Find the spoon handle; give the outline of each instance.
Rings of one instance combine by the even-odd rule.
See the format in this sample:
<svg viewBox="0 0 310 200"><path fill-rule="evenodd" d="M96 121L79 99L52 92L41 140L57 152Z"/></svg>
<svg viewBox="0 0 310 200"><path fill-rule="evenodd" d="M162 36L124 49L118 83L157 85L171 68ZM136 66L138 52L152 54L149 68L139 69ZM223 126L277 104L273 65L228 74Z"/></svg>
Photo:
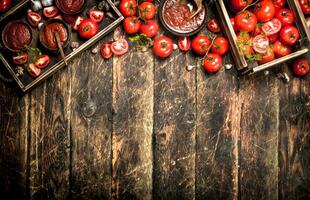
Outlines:
<svg viewBox="0 0 310 200"><path fill-rule="evenodd" d="M54 31L54 36L56 40L58 47L59 50L62 58L66 66L68 66L65 56L61 43L58 32L56 31Z"/></svg>

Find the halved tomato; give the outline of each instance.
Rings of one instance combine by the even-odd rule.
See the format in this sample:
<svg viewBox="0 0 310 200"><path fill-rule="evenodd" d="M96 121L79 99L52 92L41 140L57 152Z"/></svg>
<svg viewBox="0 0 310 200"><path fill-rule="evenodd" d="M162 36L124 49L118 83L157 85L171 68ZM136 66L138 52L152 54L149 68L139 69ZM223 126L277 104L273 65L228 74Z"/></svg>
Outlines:
<svg viewBox="0 0 310 200"><path fill-rule="evenodd" d="M38 25L42 19L41 15L37 13L30 10L28 10L27 15L27 19L30 25L34 27L38 26Z"/></svg>
<svg viewBox="0 0 310 200"><path fill-rule="evenodd" d="M27 63L28 59L28 53L22 53L22 54L15 56L13 56L13 63L17 65L19 65Z"/></svg>
<svg viewBox="0 0 310 200"><path fill-rule="evenodd" d="M273 19L263 24L262 29L262 30L267 36L276 34L277 33L281 30L282 25L280 21L276 18Z"/></svg>
<svg viewBox="0 0 310 200"><path fill-rule="evenodd" d="M89 15L92 20L98 23L102 21L104 17L104 15L103 11L99 10L95 10L91 9L89 12Z"/></svg>
<svg viewBox="0 0 310 200"><path fill-rule="evenodd" d="M254 51L260 54L264 54L266 53L269 46L269 41L268 37L261 34L256 36L253 39L253 47Z"/></svg>
<svg viewBox="0 0 310 200"><path fill-rule="evenodd" d="M100 51L101 49L101 54L104 59L109 59L113 54L111 50L111 44L109 43L103 43L101 46Z"/></svg>
<svg viewBox="0 0 310 200"><path fill-rule="evenodd" d="M42 69L46 67L50 63L50 59L48 55L40 55L35 62L36 63L34 63L37 68Z"/></svg>
<svg viewBox="0 0 310 200"><path fill-rule="evenodd" d="M181 51L188 51L190 49L191 43L190 38L188 37L179 37L178 40L178 46Z"/></svg>
<svg viewBox="0 0 310 200"><path fill-rule="evenodd" d="M79 26L84 19L85 18L83 18L79 16L78 16L75 21L72 25L72 29L74 30L78 30L79 28Z"/></svg>
<svg viewBox="0 0 310 200"><path fill-rule="evenodd" d="M57 15L59 11L57 7L53 6L47 6L49 7L45 7L43 10L43 15L48 18L52 18L56 16Z"/></svg>
<svg viewBox="0 0 310 200"><path fill-rule="evenodd" d="M39 76L41 73L41 69L37 68L34 63L30 63L29 65L28 63L27 70L31 76L35 78Z"/></svg>
<svg viewBox="0 0 310 200"><path fill-rule="evenodd" d="M114 41L111 45L111 51L116 55L120 55L118 56L125 54L128 50L128 42L126 40L122 38L123 39L120 39L116 41Z"/></svg>

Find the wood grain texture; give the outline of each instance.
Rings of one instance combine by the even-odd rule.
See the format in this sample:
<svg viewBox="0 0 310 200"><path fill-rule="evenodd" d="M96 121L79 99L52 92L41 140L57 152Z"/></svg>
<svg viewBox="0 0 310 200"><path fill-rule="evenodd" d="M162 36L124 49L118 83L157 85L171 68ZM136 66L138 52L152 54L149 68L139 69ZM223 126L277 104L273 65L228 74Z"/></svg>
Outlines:
<svg viewBox="0 0 310 200"><path fill-rule="evenodd" d="M179 51L175 51L172 56L165 59L155 59L155 69L154 112L154 147L153 151L154 155L154 176L153 193L154 199L193 199L195 196L195 131L196 107L196 90L195 69L189 73L186 68L189 56Z"/></svg>
<svg viewBox="0 0 310 200"><path fill-rule="evenodd" d="M112 105L112 61L106 61L102 59L100 54L92 55L90 50L81 54L80 58L75 60L71 68L72 84L72 96L71 125L72 145L71 170L72 168L71 179L71 191L73 199L109 199L111 196L111 153L112 113L111 109Z"/></svg>
<svg viewBox="0 0 310 200"><path fill-rule="evenodd" d="M285 72L289 74L292 80L290 84L281 86L280 89L281 96L280 101L280 108L279 148L279 199L310 199L310 118L310 90L309 88L310 80L309 76L304 78L296 78L290 73L290 69L286 68Z"/></svg>
<svg viewBox="0 0 310 200"><path fill-rule="evenodd" d="M9 199L26 199L27 195L27 161L28 153L27 149L28 145L28 124L27 122L28 116L29 98L27 94L23 97L16 93L16 88L7 86L3 83L0 83L0 195Z"/></svg>
<svg viewBox="0 0 310 200"><path fill-rule="evenodd" d="M69 196L69 183L70 149L70 83L71 85L67 67L56 74L45 83L31 92L29 111L30 141L30 180L30 199L67 199Z"/></svg>
<svg viewBox="0 0 310 200"><path fill-rule="evenodd" d="M200 66L197 71L197 121L196 176L196 199L237 199L238 191L238 143L240 128L240 120L241 116L238 92L238 84L237 73L235 69L227 70L223 67L221 71L215 74L209 74ZM223 63L227 64L232 63L230 55L224 57Z"/></svg>
<svg viewBox="0 0 310 200"><path fill-rule="evenodd" d="M153 119L153 57L151 51L142 53L131 49L126 55L113 58L113 128L112 145L113 159L112 163L113 181L113 186L112 191L113 195L113 199L151 199L152 191L152 141ZM117 29L114 35L115 40L124 36L121 29Z"/></svg>
<svg viewBox="0 0 310 200"><path fill-rule="evenodd" d="M278 151L277 146L278 142L279 110L279 81L276 77L271 75L265 77L264 73L259 73L255 75L247 77L243 77L240 81L240 98L242 102L242 108L240 140L239 161L240 168L239 169L239 199L278 199Z"/></svg>

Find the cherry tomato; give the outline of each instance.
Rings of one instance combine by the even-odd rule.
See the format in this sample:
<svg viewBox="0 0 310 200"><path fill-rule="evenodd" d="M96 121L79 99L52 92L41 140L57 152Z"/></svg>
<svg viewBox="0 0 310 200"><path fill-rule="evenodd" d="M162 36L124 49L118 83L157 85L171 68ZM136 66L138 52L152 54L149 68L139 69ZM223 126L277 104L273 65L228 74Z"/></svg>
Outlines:
<svg viewBox="0 0 310 200"><path fill-rule="evenodd" d="M138 7L139 11L139 16L143 18L144 19L149 20L154 18L156 12L156 8L154 4L149 2L145 2L141 3Z"/></svg>
<svg viewBox="0 0 310 200"><path fill-rule="evenodd" d="M189 37L179 37L178 40L178 46L181 51L187 51L189 50L191 45L191 41L190 41Z"/></svg>
<svg viewBox="0 0 310 200"><path fill-rule="evenodd" d="M221 28L219 24L218 20L214 19L212 19L207 22L207 26L208 30L212 32L217 33L221 32Z"/></svg>
<svg viewBox="0 0 310 200"><path fill-rule="evenodd" d="M53 6L47 6L49 7L45 7L43 10L43 15L48 18L52 18L56 16L57 15L59 11L57 7Z"/></svg>
<svg viewBox="0 0 310 200"><path fill-rule="evenodd" d="M279 9L284 7L286 3L286 0L273 0L273 3L277 11L278 9L279 11Z"/></svg>
<svg viewBox="0 0 310 200"><path fill-rule="evenodd" d="M137 4L136 0L121 0L120 4L119 5L120 12L124 15L124 17L134 16L136 14Z"/></svg>
<svg viewBox="0 0 310 200"><path fill-rule="evenodd" d="M157 35L159 28L158 23L156 21L152 20L148 20L146 23L142 23L140 27L139 31L141 34L145 34L146 36L151 38Z"/></svg>
<svg viewBox="0 0 310 200"><path fill-rule="evenodd" d="M257 19L255 15L251 12L249 11L245 11L241 13L236 15L235 19L235 23L238 30L246 32L252 32L255 28L257 23Z"/></svg>
<svg viewBox="0 0 310 200"><path fill-rule="evenodd" d="M291 53L292 52L292 48L289 46L287 46L282 43L278 40L273 44L273 46L274 52L277 57L282 57L287 55Z"/></svg>
<svg viewBox="0 0 310 200"><path fill-rule="evenodd" d="M92 37L98 33L98 24L96 22L89 18L85 19L84 19L78 27L79 31L79 35L83 38L84 38L88 39Z"/></svg>
<svg viewBox="0 0 310 200"><path fill-rule="evenodd" d="M276 12L274 5L270 0L264 0L256 4L254 9L254 13L256 16L258 21L261 22L266 22L271 20L275 16Z"/></svg>
<svg viewBox="0 0 310 200"><path fill-rule="evenodd" d="M208 37L204 35L199 35L195 37L192 42L191 46L194 52L199 55L205 55L207 51L211 44L211 43Z"/></svg>
<svg viewBox="0 0 310 200"><path fill-rule="evenodd" d="M28 53L22 53L22 54L15 56L13 56L13 62L15 65L19 65L27 63L28 59Z"/></svg>
<svg viewBox="0 0 310 200"><path fill-rule="evenodd" d="M131 17L127 17L123 22L123 27L126 33L130 34L134 34L138 32L140 28L141 24L141 22L138 17L133 16Z"/></svg>
<svg viewBox="0 0 310 200"><path fill-rule="evenodd" d="M235 18L230 18L230 21L235 32L238 30L235 23Z"/></svg>
<svg viewBox="0 0 310 200"><path fill-rule="evenodd" d="M273 49L274 48L268 47L267 52L263 55L262 56L260 60L259 61L260 64L264 64L271 61L275 59L275 55Z"/></svg>
<svg viewBox="0 0 310 200"><path fill-rule="evenodd" d="M30 25L34 27L37 27L40 22L42 19L42 17L37 13L30 10L28 10L27 15L27 19Z"/></svg>
<svg viewBox="0 0 310 200"><path fill-rule="evenodd" d="M284 27L283 27L281 31L280 32L280 41L284 44L290 46L291 46L295 45L298 40L300 36L299 35L298 29L294 26L292 25L288 25Z"/></svg>
<svg viewBox="0 0 310 200"><path fill-rule="evenodd" d="M225 37L219 36L215 38L213 44L211 48L211 51L214 53L216 53L220 55L224 55L229 49L229 45L228 41Z"/></svg>
<svg viewBox="0 0 310 200"><path fill-rule="evenodd" d="M304 14L310 14L310 1L308 0L299 0L299 3Z"/></svg>
<svg viewBox="0 0 310 200"><path fill-rule="evenodd" d="M64 14L62 16L64 21L69 24L72 24L74 21L75 23L75 21L77 18L77 16Z"/></svg>
<svg viewBox="0 0 310 200"><path fill-rule="evenodd" d="M89 17L94 21L98 23L99 23L104 19L104 15L103 11L99 10L95 10L91 9L89 12Z"/></svg>
<svg viewBox="0 0 310 200"><path fill-rule="evenodd" d="M41 69L37 68L34 63L29 63L31 64L28 64L27 68L26 68L30 75L31 76L34 78L38 77L41 73Z"/></svg>
<svg viewBox="0 0 310 200"><path fill-rule="evenodd" d="M275 43L273 42L277 41L279 35L277 32L276 34L270 35L268 37L270 43Z"/></svg>
<svg viewBox="0 0 310 200"><path fill-rule="evenodd" d="M78 16L72 25L72 29L74 30L78 30L81 23L84 19L85 18L81 18L83 17Z"/></svg>
<svg viewBox="0 0 310 200"><path fill-rule="evenodd" d="M50 63L50 59L48 55L40 55L35 62L36 63L34 63L37 68L42 69L46 67Z"/></svg>
<svg viewBox="0 0 310 200"><path fill-rule="evenodd" d="M295 19L295 15L293 11L289 9L285 8L281 8L281 9L277 11L276 16L277 19L279 19L282 25L282 26L291 25L294 23Z"/></svg>
<svg viewBox="0 0 310 200"><path fill-rule="evenodd" d="M109 43L103 43L101 46L100 51L101 49L101 54L104 59L109 59L112 55L113 54L111 48L111 44Z"/></svg>
<svg viewBox="0 0 310 200"><path fill-rule="evenodd" d="M0 13L2 13L8 10L10 7L12 3L12 0L0 0Z"/></svg>
<svg viewBox="0 0 310 200"><path fill-rule="evenodd" d="M161 58L165 58L172 54L173 50L173 41L169 38L165 36L158 36L154 41L153 46L153 50L156 55Z"/></svg>
<svg viewBox="0 0 310 200"><path fill-rule="evenodd" d="M254 51L260 54L264 54L266 53L269 46L269 40L267 36L260 34L262 35L258 35L253 38L253 47Z"/></svg>
<svg viewBox="0 0 310 200"><path fill-rule="evenodd" d="M222 66L222 60L221 56L215 53L208 53L204 59L203 61L203 65L205 70L210 73L214 73L218 71L219 71Z"/></svg>
<svg viewBox="0 0 310 200"><path fill-rule="evenodd" d="M263 24L262 29L262 30L267 36L276 34L277 33L281 30L282 25L280 21L276 18L273 19Z"/></svg>
<svg viewBox="0 0 310 200"><path fill-rule="evenodd" d="M248 5L249 5L254 1L252 0L230 0L230 4L235 11L239 11L243 9Z"/></svg>
<svg viewBox="0 0 310 200"><path fill-rule="evenodd" d="M122 38L123 39L118 39L118 40L113 42L111 45L111 50L113 53L114 54L119 56L125 54L127 52L129 47L128 48L128 44L127 40Z"/></svg>
<svg viewBox="0 0 310 200"><path fill-rule="evenodd" d="M293 71L296 75L300 76L304 76L309 73L309 69L310 69L308 60L306 59L299 59L295 61L293 65Z"/></svg>

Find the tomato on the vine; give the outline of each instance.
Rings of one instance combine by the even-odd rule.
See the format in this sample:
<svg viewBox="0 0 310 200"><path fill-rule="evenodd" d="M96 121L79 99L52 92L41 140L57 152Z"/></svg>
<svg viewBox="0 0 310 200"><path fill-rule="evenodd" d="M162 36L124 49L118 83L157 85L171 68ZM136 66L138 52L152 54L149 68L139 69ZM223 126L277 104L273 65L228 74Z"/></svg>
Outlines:
<svg viewBox="0 0 310 200"><path fill-rule="evenodd" d="M169 38L165 36L158 36L154 41L153 46L153 50L156 55L161 58L165 58L171 55L173 51L173 41Z"/></svg>
<svg viewBox="0 0 310 200"><path fill-rule="evenodd" d="M216 53L220 55L224 55L229 49L229 45L228 41L225 37L219 36L215 38L213 44L211 48L211 51L214 53Z"/></svg>
<svg viewBox="0 0 310 200"><path fill-rule="evenodd" d="M283 27L281 31L280 32L280 40L283 44L291 46L295 45L298 40L300 36L298 30L295 26L291 25L286 25L288 26Z"/></svg>
<svg viewBox="0 0 310 200"><path fill-rule="evenodd" d="M206 53L209 48L211 44L211 43L208 37L204 35L200 35L196 36L193 40L192 43L191 47L192 46L193 51L199 55L203 55L206 54Z"/></svg>
<svg viewBox="0 0 310 200"><path fill-rule="evenodd" d="M89 18L87 18L82 21L78 27L79 31L79 35L83 38L84 38L88 39L92 37L98 33L98 24L96 22Z"/></svg>
<svg viewBox="0 0 310 200"><path fill-rule="evenodd" d="M310 67L309 68L309 63L307 59L299 59L295 61L293 65L293 71L296 75L300 76L304 76L309 73Z"/></svg>
<svg viewBox="0 0 310 200"><path fill-rule="evenodd" d="M279 19L282 25L282 26L291 25L294 23L295 19L295 15L293 11L289 9L285 8L283 8L279 10L276 14L276 18Z"/></svg>
<svg viewBox="0 0 310 200"><path fill-rule="evenodd" d="M264 0L256 4L254 9L254 13L256 16L258 21L261 22L266 22L270 20L275 16L276 12L274 5L270 0Z"/></svg>
<svg viewBox="0 0 310 200"><path fill-rule="evenodd" d="M221 56L215 53L208 53L205 57L203 61L203 65L205 70L210 73L215 73L220 70L220 69L222 66L222 60Z"/></svg>
<svg viewBox="0 0 310 200"><path fill-rule="evenodd" d="M292 48L289 46L287 46L282 43L278 40L273 44L273 46L274 52L277 57L282 57L287 55L291 53L292 52Z"/></svg>
<svg viewBox="0 0 310 200"><path fill-rule="evenodd" d="M127 17L123 22L123 27L126 33L130 34L134 34L138 32L140 28L141 24L141 22L138 17L133 16L131 17Z"/></svg>
<svg viewBox="0 0 310 200"><path fill-rule="evenodd" d="M136 14L137 4L136 0L121 0L121 1L119 5L120 12L126 17L133 16Z"/></svg>
<svg viewBox="0 0 310 200"><path fill-rule="evenodd" d="M152 20L150 20L146 21L147 22L141 24L139 31L142 34L146 35L146 36L151 38L157 35L159 28L158 23L156 21Z"/></svg>
<svg viewBox="0 0 310 200"><path fill-rule="evenodd" d="M253 1L254 0L230 0L230 4L235 11L239 11L243 9L247 6L251 4Z"/></svg>
<svg viewBox="0 0 310 200"><path fill-rule="evenodd" d="M145 2L141 3L138 7L139 11L139 16L144 19L147 20L153 19L155 15L156 11L156 8L154 4L149 2Z"/></svg>
<svg viewBox="0 0 310 200"><path fill-rule="evenodd" d="M299 0L299 3L304 14L310 14L310 1L308 0Z"/></svg>
<svg viewBox="0 0 310 200"><path fill-rule="evenodd" d="M236 15L235 19L235 23L238 30L241 31L248 32L252 32L255 28L257 23L257 19L255 15L251 12L249 11L245 11L241 13Z"/></svg>

